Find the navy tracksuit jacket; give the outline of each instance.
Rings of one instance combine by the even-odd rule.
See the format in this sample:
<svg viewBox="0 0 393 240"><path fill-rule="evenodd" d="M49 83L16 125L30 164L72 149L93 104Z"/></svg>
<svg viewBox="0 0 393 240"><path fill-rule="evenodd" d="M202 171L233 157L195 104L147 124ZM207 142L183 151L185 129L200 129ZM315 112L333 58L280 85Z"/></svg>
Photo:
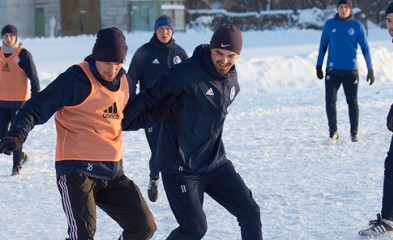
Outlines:
<svg viewBox="0 0 393 240"><path fill-rule="evenodd" d="M130 119L152 107L172 95L177 97L179 105L178 113L167 120L163 126L158 148L160 172L169 172L205 173L214 170L227 162L224 146L221 139L225 118L227 114L227 109L233 101L240 90L235 67L225 76L219 75L211 61L209 45L200 45L195 50L192 57L175 66L160 77L156 84L139 93L135 100L131 102L129 109L125 108L124 115L131 114ZM126 122L122 129L127 129Z"/></svg>
<svg viewBox="0 0 393 240"><path fill-rule="evenodd" d="M222 138L224 123L227 113L227 109L232 103L240 90L235 67L225 76L218 74L211 59L211 53L208 45L200 45L195 49L192 57L173 67L161 76L154 85L148 87L135 98L124 112L130 118L149 109L168 97L174 95L178 98L179 109L167 120L163 124L158 143L157 155L164 186L169 203L178 223L179 227L173 230L167 239L201 239L205 234L207 230L206 216L202 206L205 192L209 195L237 218L241 229L242 239L262 240L262 234L259 207L253 198L251 192L237 173L229 159L227 159ZM123 121L123 129L127 129L127 122Z"/></svg>
<svg viewBox="0 0 393 240"><path fill-rule="evenodd" d="M147 86L150 86L155 83L159 76L168 70L173 66L189 57L183 48L176 44L173 38L166 44L161 43L155 33L147 44L146 43L139 48L135 53L133 57L128 70L128 74L131 78L134 85L133 87L136 89L136 85L139 81L140 91L144 91ZM155 180L159 179L159 172L156 157L157 142L160 130L160 126L155 127L150 127L145 129L145 133L151 152L151 157L149 161L150 177L151 179Z"/></svg>

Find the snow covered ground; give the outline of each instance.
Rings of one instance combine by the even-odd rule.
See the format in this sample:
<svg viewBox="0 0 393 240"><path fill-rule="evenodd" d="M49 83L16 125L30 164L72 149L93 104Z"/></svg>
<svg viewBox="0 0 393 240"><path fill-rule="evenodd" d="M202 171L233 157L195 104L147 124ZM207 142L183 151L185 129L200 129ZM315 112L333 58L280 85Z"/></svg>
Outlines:
<svg viewBox="0 0 393 240"><path fill-rule="evenodd" d="M384 164L384 160L392 135L385 127L386 116L392 102L393 82L393 46L386 30L373 27L368 33L374 66L376 81L371 87L365 81L367 72L363 58L359 51L359 61L361 80L359 90L360 118L359 136L361 141L355 144L350 141L347 108L342 90L338 98L338 123L340 138L336 144L328 144L328 130L324 104L324 83L316 78L315 67L320 31L304 30L282 30L244 33L244 47L237 65L242 90L234 104L230 107L224 134L224 141L228 155L248 185L261 208L264 239L292 240L297 239L341 239L345 240L362 239L356 234L380 211ZM67 226L56 184L54 165L55 131L53 118L44 125L35 127L23 148L30 155L30 161L25 165L21 176L10 177L12 158L5 155L0 155L0 239L21 240L42 240L65 239ZM22 43L33 53L43 88L71 64L78 63L91 52L96 36L79 36L75 37L37 39L22 39ZM143 131L124 133L125 146L124 157L126 174L138 184L147 200L149 150ZM240 240L240 232L236 219L207 196L204 205L208 221L208 231L204 240ZM177 224L169 208L161 182L159 200L154 203L148 202L157 222L158 229L153 239L163 240ZM185 33L176 32L174 38L190 55L197 44L209 42L212 31L189 31ZM98 210L96 240L117 239L121 231L117 224L100 210ZM125 66L126 70L133 54L138 47L150 39L152 32L135 32L126 34L129 50Z"/></svg>

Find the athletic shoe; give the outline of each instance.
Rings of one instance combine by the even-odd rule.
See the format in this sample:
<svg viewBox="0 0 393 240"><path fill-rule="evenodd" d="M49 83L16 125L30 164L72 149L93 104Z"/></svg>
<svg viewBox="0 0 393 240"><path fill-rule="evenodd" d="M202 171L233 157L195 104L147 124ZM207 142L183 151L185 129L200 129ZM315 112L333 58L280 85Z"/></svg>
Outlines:
<svg viewBox="0 0 393 240"><path fill-rule="evenodd" d="M20 165L22 165L27 162L29 158L27 154L25 153L23 153L22 160L21 158Z"/></svg>
<svg viewBox="0 0 393 240"><path fill-rule="evenodd" d="M358 142L359 140L357 133L357 131L351 131L351 141L354 142Z"/></svg>
<svg viewBox="0 0 393 240"><path fill-rule="evenodd" d="M336 142L338 140L339 136L337 131L334 131L330 130L329 133L329 140L332 142Z"/></svg>
<svg viewBox="0 0 393 240"><path fill-rule="evenodd" d="M148 192L148 197L151 202L155 202L158 198L158 186L159 180L154 180L150 179L149 183Z"/></svg>
<svg viewBox="0 0 393 240"><path fill-rule="evenodd" d="M14 166L13 165L12 170L11 176L20 175L21 173L21 171L22 167L20 166Z"/></svg>
<svg viewBox="0 0 393 240"><path fill-rule="evenodd" d="M22 165L28 161L28 159L29 159L27 154L25 153L24 152L20 162L19 166L13 166L12 169L11 176L20 175L21 173Z"/></svg>
<svg viewBox="0 0 393 240"><path fill-rule="evenodd" d="M366 229L359 231L359 235L366 237L373 237L378 236L384 233L393 231L393 222L385 219L382 219L380 214L377 214L377 218L378 219L369 221L369 225L372 226L367 229Z"/></svg>

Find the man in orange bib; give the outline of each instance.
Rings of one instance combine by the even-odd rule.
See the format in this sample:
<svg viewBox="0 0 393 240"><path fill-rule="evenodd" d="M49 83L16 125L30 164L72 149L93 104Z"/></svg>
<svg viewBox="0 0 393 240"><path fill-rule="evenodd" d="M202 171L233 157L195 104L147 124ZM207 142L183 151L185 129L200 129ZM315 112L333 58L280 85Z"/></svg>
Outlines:
<svg viewBox="0 0 393 240"><path fill-rule="evenodd" d="M150 239L156 229L155 221L137 185L124 174L122 156L122 130L121 123L124 117L123 110L136 93L130 82L130 78L122 67L128 50L124 36L121 30L111 27L99 31L92 53L84 61L69 68L48 85L42 92L30 99L18 113L6 137L0 141L0 153L10 154L12 150L17 149L23 142L29 133L36 124L43 124L55 114L57 137L55 164L58 186L68 225L69 240L84 239L94 239L96 227L96 205L116 221L123 230L119 239L138 240ZM135 118L135 129L162 123L154 120L168 117L162 113L162 109L168 109L174 102L170 99L163 102L163 107Z"/></svg>
<svg viewBox="0 0 393 240"><path fill-rule="evenodd" d="M3 45L0 49L0 138L6 137L10 124L13 120L17 112L29 98L28 89L28 78L30 81L30 86L31 96L36 95L40 90L40 84L36 69L31 53L23 47L19 40L17 28L13 25L5 25L2 30ZM13 151L13 164L11 176L20 175L22 167L22 165L28 158L27 154L22 151L22 145L20 148Z"/></svg>

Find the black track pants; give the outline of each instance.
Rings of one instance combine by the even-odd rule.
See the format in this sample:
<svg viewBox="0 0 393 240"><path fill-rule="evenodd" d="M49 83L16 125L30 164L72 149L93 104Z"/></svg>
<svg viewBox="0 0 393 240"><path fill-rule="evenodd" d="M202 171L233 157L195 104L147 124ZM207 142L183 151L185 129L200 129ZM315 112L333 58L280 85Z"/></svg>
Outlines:
<svg viewBox="0 0 393 240"><path fill-rule="evenodd" d="M94 239L96 227L96 206L99 207L118 223L120 227L124 230L119 239L132 240L141 240L150 239L156 229L154 218L140 192L139 188L129 178L124 175L112 180L104 180L90 177L84 174L79 174L69 174L58 177L57 182L60 193L64 211L67 219L69 240L75 240L80 239L87 240Z"/></svg>
<svg viewBox="0 0 393 240"><path fill-rule="evenodd" d="M230 162L210 173L202 175L194 175L181 173L177 174L168 174L162 173L162 178L167 197L171 208L179 225L179 227L172 231L166 240L197 240L202 239L207 230L206 216L203 210L203 196L205 192L237 218L240 226L241 236L243 240L262 240L262 226L260 218L260 209L252 196L252 194L240 176L235 170Z"/></svg>
<svg viewBox="0 0 393 240"><path fill-rule="evenodd" d="M325 80L325 90L326 110L328 121L329 130L337 131L337 113L336 109L337 93L341 85L343 85L343 88L346 99L348 105L348 109L350 124L351 131L358 131L359 113L358 101L357 99L358 87L359 75L355 73L343 74L327 73Z"/></svg>

